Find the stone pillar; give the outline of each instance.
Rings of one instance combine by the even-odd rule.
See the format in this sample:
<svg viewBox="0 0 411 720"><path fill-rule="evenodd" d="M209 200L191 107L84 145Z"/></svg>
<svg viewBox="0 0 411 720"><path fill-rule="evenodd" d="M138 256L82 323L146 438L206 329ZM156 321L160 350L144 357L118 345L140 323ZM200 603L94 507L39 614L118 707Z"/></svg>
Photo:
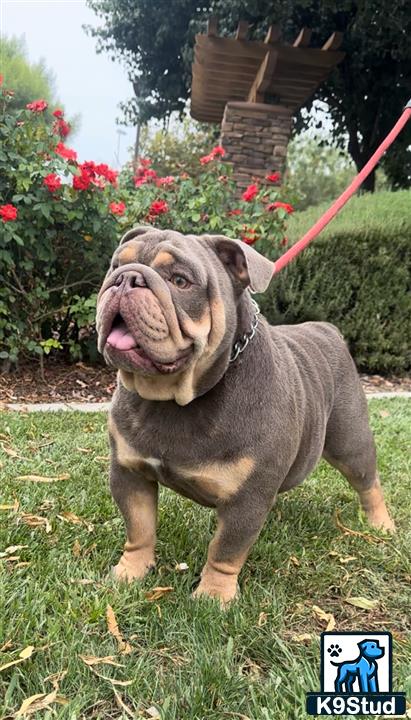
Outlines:
<svg viewBox="0 0 411 720"><path fill-rule="evenodd" d="M226 104L221 130L221 143L226 152L226 160L233 164L233 175L241 191L255 179L261 182L268 173L275 171L284 171L287 148L291 130L292 111L282 106L257 103L231 101Z"/></svg>

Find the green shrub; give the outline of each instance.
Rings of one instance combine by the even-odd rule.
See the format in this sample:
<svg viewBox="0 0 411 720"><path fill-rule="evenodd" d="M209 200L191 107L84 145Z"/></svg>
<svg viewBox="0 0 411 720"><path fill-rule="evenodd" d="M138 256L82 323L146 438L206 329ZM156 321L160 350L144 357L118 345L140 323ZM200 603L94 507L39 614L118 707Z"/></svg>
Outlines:
<svg viewBox="0 0 411 720"><path fill-rule="evenodd" d="M260 300L261 308L271 323L296 323L311 320L326 320L335 324L344 335L358 366L362 371L384 373L403 373L411 369L411 295L410 291L411 231L411 194L408 190L394 193L384 192L353 198L321 235L292 263L275 277L268 292ZM321 215L327 206L320 206L292 216L288 228L289 245L299 239Z"/></svg>

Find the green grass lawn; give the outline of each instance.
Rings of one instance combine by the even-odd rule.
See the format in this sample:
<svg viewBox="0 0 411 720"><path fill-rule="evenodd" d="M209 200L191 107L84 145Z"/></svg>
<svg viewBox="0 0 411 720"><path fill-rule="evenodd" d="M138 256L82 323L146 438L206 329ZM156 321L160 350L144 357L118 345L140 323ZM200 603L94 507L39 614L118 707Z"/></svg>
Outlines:
<svg viewBox="0 0 411 720"><path fill-rule="evenodd" d="M279 499L241 575L241 598L224 614L213 601L193 601L189 595L199 576L214 525L213 513L167 491L161 492L157 570L142 585L116 586L106 575L119 556L124 538L123 522L111 499L107 485L106 415L70 413L24 415L11 413L0 414L0 506L18 504L18 509L0 509L0 666L17 659L24 647L35 646L31 657L0 672L0 718L13 717L26 697L53 691L51 675L67 671L59 682L59 695L69 700L66 705L55 703L35 717L50 718L116 718L156 716L170 720L191 720L237 718L288 720L305 718L305 691L319 689L319 636L327 623L313 609L314 604L334 616L337 630L390 630L394 637L394 690L405 690L411 696L411 604L410 453L411 401L396 399L370 402L371 416L379 451L380 475L399 531L393 539L371 530L361 518L356 497L347 482L326 464L321 464L304 485ZM122 634L132 647L131 653L122 654L107 627L106 607L112 605ZM97 676L78 656L113 656L122 666L96 665ZM29 474L54 477L67 473L71 477L46 484L17 478ZM370 611L346 603L346 598L359 596L375 601ZM153 602L144 595L155 586L170 586L174 589ZM343 525L366 535L346 534L336 523L336 510ZM113 685L107 678L132 682L127 685ZM177 563L188 563L187 572L176 571ZM47 518L51 526L34 519L29 515ZM24 548L4 552L17 544Z"/></svg>

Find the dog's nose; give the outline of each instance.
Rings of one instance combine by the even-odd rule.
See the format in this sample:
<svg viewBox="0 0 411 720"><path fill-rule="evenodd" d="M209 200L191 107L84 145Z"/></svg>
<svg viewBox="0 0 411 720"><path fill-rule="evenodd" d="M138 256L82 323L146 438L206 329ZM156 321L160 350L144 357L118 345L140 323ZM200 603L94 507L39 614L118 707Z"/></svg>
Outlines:
<svg viewBox="0 0 411 720"><path fill-rule="evenodd" d="M119 275L118 275L115 281L115 285L119 286L123 285L125 289L131 289L139 287L148 287L144 277L142 273L135 271L128 271Z"/></svg>

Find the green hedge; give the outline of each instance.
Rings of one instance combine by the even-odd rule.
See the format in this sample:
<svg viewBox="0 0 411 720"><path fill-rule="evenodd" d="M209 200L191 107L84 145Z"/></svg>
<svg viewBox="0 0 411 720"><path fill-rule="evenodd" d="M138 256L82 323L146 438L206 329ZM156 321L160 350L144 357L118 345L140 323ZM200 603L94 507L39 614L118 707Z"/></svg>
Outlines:
<svg viewBox="0 0 411 720"><path fill-rule="evenodd" d="M300 257L275 277L268 292L259 299L262 310L271 323L297 323L309 320L326 320L335 324L344 335L360 371L379 373L404 373L411 368L411 276L410 272L411 244L411 194L408 190L394 193L384 192L354 198ZM321 215L327 206L319 206L294 215L290 221L288 236L290 244L298 240Z"/></svg>

